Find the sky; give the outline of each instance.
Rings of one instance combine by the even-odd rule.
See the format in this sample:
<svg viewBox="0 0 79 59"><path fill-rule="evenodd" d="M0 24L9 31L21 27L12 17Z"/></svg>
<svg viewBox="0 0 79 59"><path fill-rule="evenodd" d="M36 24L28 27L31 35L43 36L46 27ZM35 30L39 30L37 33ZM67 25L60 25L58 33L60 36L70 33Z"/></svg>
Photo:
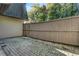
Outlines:
<svg viewBox="0 0 79 59"><path fill-rule="evenodd" d="M31 7L35 4L33 3L27 3L26 6L27 13L28 12L33 8ZM38 3L42 6L43 5L46 5L46 3Z"/></svg>

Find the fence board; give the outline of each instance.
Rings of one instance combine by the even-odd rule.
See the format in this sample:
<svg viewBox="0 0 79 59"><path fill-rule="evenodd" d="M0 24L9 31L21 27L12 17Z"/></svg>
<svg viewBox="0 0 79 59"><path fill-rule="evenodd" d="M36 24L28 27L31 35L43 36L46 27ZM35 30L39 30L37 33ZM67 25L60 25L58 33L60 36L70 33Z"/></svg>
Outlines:
<svg viewBox="0 0 79 59"><path fill-rule="evenodd" d="M66 18L61 20L56 21L58 20L47 22L36 23L26 24L25 25L26 28L24 29L26 33L25 34L30 37L38 38L39 39L46 40L54 42L64 43L65 44L78 45L79 47L79 16L77 17ZM28 26L29 25L29 28Z"/></svg>

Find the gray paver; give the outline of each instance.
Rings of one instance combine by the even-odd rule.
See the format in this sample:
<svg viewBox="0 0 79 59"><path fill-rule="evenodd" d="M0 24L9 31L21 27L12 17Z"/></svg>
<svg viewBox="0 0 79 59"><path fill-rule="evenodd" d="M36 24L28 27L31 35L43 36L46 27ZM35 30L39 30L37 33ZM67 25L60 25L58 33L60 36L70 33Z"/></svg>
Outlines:
<svg viewBox="0 0 79 59"><path fill-rule="evenodd" d="M7 53L7 50L8 48L9 53L10 51L10 54L8 53L8 56L11 54L11 55L16 56L70 56L79 55L79 47L70 46L61 44L53 43L40 40L27 37L17 37L15 38L6 39L2 42L4 42L7 48L6 49L4 46L4 48Z"/></svg>

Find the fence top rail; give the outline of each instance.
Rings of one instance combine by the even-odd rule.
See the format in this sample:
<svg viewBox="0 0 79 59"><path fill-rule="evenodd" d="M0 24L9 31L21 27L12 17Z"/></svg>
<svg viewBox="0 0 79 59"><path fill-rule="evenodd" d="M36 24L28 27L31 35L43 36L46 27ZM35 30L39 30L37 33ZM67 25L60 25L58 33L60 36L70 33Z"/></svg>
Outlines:
<svg viewBox="0 0 79 59"><path fill-rule="evenodd" d="M63 21L76 18L79 18L79 16L70 16L72 17L67 17L63 18L55 19L48 21L39 22L29 23L25 23L28 24L38 24L51 22L59 21Z"/></svg>

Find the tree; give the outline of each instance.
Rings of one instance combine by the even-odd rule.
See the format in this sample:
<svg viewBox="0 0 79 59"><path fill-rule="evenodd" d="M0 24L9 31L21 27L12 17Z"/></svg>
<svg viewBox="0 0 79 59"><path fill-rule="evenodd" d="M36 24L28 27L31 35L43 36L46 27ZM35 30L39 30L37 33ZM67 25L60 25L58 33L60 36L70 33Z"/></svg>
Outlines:
<svg viewBox="0 0 79 59"><path fill-rule="evenodd" d="M47 4L48 16L49 21L50 20L60 18L60 14L61 4L57 3L53 4L55 3L52 4L48 3L50 4Z"/></svg>
<svg viewBox="0 0 79 59"><path fill-rule="evenodd" d="M34 20L32 21L38 22L47 21L61 18L72 16L79 15L79 8L78 7L79 5L75 3L61 3L63 4L57 3L49 3L46 5L41 6L38 4L33 5L33 6L30 12L29 13L29 18L32 19Z"/></svg>
<svg viewBox="0 0 79 59"><path fill-rule="evenodd" d="M45 5L41 6L37 5L34 5L29 13L29 17L35 21L36 22L38 22L45 21L47 16L46 17L46 12L45 9L46 11L46 6Z"/></svg>
<svg viewBox="0 0 79 59"><path fill-rule="evenodd" d="M61 12L61 17L63 18L64 17L75 16L77 12L76 4L74 3L66 3L62 5Z"/></svg>

